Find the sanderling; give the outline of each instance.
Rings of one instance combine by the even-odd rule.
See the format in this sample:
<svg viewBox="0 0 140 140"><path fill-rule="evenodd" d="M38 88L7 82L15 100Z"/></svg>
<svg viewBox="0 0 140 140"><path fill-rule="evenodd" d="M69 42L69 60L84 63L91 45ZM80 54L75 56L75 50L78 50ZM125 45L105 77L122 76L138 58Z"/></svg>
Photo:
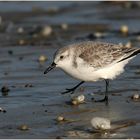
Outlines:
<svg viewBox="0 0 140 140"><path fill-rule="evenodd" d="M73 93L75 90L77 88L82 84L85 82L92 82L104 79L106 83L106 87L105 98L99 101L104 101L108 102L108 93L109 79L113 79L124 71L124 66L133 58L139 53L140 53L140 49L139 48L135 48L133 47L129 48L120 44L114 44L101 42L87 41L83 41L83 42L72 44L65 47L61 48L55 53L53 63L45 70L44 74L48 73L51 70L56 67L62 68L61 69L65 72L75 78L81 80L79 84L74 87L70 89L66 89L66 91L62 93L69 93L69 92Z"/></svg>

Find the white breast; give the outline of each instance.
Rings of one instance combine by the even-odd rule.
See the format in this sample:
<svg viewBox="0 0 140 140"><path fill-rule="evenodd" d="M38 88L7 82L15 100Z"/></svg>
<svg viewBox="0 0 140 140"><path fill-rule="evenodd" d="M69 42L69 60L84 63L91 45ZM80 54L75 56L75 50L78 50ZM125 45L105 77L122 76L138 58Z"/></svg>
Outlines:
<svg viewBox="0 0 140 140"><path fill-rule="evenodd" d="M63 67L62 69L67 73L73 77L80 80L85 81L97 81L101 79L113 79L124 71L124 66L133 58L135 57L132 57L128 59L118 63L114 64L111 65L101 69L97 70L96 70L92 67L89 66L85 64L84 66L82 61L80 64L81 59L80 62L78 59L78 67L70 66L72 65L67 65L67 67Z"/></svg>

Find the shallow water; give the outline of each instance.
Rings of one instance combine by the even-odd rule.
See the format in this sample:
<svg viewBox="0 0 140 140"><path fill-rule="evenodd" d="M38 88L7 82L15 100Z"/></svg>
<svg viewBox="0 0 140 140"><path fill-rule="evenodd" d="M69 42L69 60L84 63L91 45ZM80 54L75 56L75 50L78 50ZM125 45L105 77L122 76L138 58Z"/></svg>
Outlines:
<svg viewBox="0 0 140 140"><path fill-rule="evenodd" d="M91 100L91 98L103 98L103 94L105 89L105 85L104 81L101 81L93 83L86 83L81 86L83 89L79 88L75 93L75 95L85 94L86 99L86 103L76 106L68 105L66 101L70 101L72 94L62 95L61 92L68 88L73 86L79 82L65 74L59 69L54 70L46 76L43 73L45 69L52 61L53 53L59 48L65 44L79 40L87 39L89 34L94 34L97 30L106 34L103 38L99 38L95 39L92 35L92 40L97 40L116 43L127 43L128 41L132 41L132 45L139 47L138 35L133 35L133 33L139 32L140 28L139 23L140 23L139 14L140 9L138 3L135 8L127 8L123 5L100 2L0 2L0 14L2 18L2 22L0 26L0 78L0 86L7 86L10 90L7 96L0 96L0 107L4 108L7 112L6 113L0 112L0 138L73 138L139 138L140 122L140 110L139 112L140 102L135 102L131 100L130 96L136 93L140 94L139 82L140 84L140 63L139 65L140 56L138 56L127 65L125 73L124 73L116 79L110 82L109 105L107 106L103 103L96 103ZM131 123L128 126L107 134L101 133L92 133L87 130L91 128L90 119L97 116L111 119L113 127L124 124ZM46 25L52 26L53 32L52 34L46 37L42 37L40 31L35 27L42 27ZM118 32L120 26L125 24L129 26L129 31L132 35L125 36ZM73 121L69 122L57 123L55 119L59 114ZM47 61L39 64L38 59L40 55L46 55L48 59ZM16 128L25 123L30 129L27 131L22 131ZM68 29L64 31L61 27L62 22L68 25ZM20 27L24 28L24 33L18 34L16 30ZM18 43L20 40L24 40L23 44ZM28 83L31 87L27 86Z"/></svg>

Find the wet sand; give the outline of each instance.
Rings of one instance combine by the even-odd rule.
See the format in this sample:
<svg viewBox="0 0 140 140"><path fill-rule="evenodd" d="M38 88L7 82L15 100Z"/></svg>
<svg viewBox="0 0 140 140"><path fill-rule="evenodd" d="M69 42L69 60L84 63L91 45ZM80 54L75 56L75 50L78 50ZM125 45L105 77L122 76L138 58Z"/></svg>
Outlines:
<svg viewBox="0 0 140 140"><path fill-rule="evenodd" d="M0 95L0 107L6 110L6 112L0 112L0 138L139 138L140 122L140 113L139 109L140 105L140 101L133 101L130 97L134 94L140 94L140 90L139 86L140 80L140 56L138 56L128 64L124 73L116 79L110 82L109 95L109 105L107 106L103 103L95 103L92 98L101 99L104 95L105 85L104 81L83 84L73 95L67 94L62 96L61 92L68 88L72 87L79 82L65 74L64 72L59 69L55 69L46 76L43 73L45 69L52 61L53 53L59 48L70 42L80 41L84 39L105 41L106 42L120 43L121 42L125 44L130 40L133 46L139 47L139 40L138 40L140 28L139 23L139 5L129 8L119 4L92 2L65 2L63 3L59 2L55 3L51 2L0 2L2 22L0 26L0 81L1 89L4 85L10 89L7 96ZM113 128L121 127L117 129L106 134L107 133L90 132L91 127L90 120L94 117L105 117L111 120ZM81 95L80 94L86 95L85 103L76 106L67 104L73 96ZM119 30L121 25L127 25L129 29L129 34L123 35ZM52 32L46 36L42 35L42 30L48 25L52 28ZM60 123L56 122L57 116L62 116L71 121ZM45 55L48 61L40 63L38 60L41 55ZM25 124L29 129L27 130L20 130L19 127ZM94 33L101 32L101 37L97 37ZM19 28L24 28L23 32L19 32ZM19 8L22 4L23 8Z"/></svg>

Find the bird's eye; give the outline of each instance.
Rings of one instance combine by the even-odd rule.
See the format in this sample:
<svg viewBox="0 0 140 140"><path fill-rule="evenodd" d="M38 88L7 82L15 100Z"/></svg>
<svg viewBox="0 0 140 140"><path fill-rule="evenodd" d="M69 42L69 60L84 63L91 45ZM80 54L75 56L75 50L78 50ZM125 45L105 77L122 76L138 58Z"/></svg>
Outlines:
<svg viewBox="0 0 140 140"><path fill-rule="evenodd" d="M60 56L60 59L63 59L64 57L65 56Z"/></svg>

